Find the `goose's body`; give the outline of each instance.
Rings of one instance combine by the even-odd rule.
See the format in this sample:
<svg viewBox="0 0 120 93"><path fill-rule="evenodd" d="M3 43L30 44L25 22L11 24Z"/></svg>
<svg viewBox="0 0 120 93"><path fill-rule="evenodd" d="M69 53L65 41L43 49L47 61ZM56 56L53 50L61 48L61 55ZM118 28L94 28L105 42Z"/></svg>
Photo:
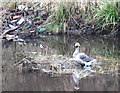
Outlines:
<svg viewBox="0 0 120 93"><path fill-rule="evenodd" d="M87 65L91 65L94 61L97 61L95 59L88 56L84 53L79 53L79 49L80 45L81 44L77 43L75 45L75 52L73 54L73 58L79 65L83 66Z"/></svg>

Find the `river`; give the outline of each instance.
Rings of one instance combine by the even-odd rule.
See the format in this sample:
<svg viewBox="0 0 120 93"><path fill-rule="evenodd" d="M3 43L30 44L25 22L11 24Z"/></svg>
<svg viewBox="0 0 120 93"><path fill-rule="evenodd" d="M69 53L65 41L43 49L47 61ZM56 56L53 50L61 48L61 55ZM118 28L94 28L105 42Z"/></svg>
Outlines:
<svg viewBox="0 0 120 93"><path fill-rule="evenodd" d="M36 71L21 73L15 68L12 66L23 58L26 51L29 52L40 52L44 55L59 55L66 56L71 58L74 51L74 45L77 41L81 44L80 48L80 52L83 52L92 57L97 59L101 64L102 71L100 71L94 76L83 78L80 80L79 85L80 88L79 91L116 91L120 90L119 87L119 71L118 73L119 67L119 58L118 54L120 54L120 43L118 43L118 38L107 39L99 37L93 36L95 37L91 36L86 37L84 36L62 35L48 35L40 34L39 37L35 38L26 38L24 42L13 42L11 41L2 43L2 71L2 87L3 91L74 91L74 82L71 74L65 75L60 75L55 77L51 77L49 74L41 72L42 71Z"/></svg>

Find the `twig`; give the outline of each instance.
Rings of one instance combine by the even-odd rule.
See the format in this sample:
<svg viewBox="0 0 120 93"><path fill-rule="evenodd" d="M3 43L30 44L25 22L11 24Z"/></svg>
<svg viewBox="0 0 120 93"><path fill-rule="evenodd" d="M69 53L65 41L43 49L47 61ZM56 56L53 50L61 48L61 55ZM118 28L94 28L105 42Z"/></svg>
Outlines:
<svg viewBox="0 0 120 93"><path fill-rule="evenodd" d="M49 2L49 3L39 8L42 8L47 6L52 3L54 2Z"/></svg>
<svg viewBox="0 0 120 93"><path fill-rule="evenodd" d="M36 3L35 5L28 9L30 10L39 5L41 3ZM49 3L45 5L40 7L41 8L45 7L52 3L52 2Z"/></svg>
<svg viewBox="0 0 120 93"><path fill-rule="evenodd" d="M72 15L71 16L76 24L79 26L81 25L79 24L78 23L74 18Z"/></svg>
<svg viewBox="0 0 120 93"><path fill-rule="evenodd" d="M19 28L19 26L17 26L13 28L5 31L4 32L0 37L1 38L3 38L4 35L9 32L15 30Z"/></svg>
<svg viewBox="0 0 120 93"><path fill-rule="evenodd" d="M104 27L108 25L114 25L114 23L107 23L102 26ZM116 22L115 24L117 24Z"/></svg>
<svg viewBox="0 0 120 93"><path fill-rule="evenodd" d="M86 26L82 28L81 27L81 31L85 28L87 28L91 26Z"/></svg>
<svg viewBox="0 0 120 93"><path fill-rule="evenodd" d="M25 58L22 59L22 60L15 64L13 65L15 66L21 64L24 60L28 62L28 63L32 63L32 62Z"/></svg>
<svg viewBox="0 0 120 93"><path fill-rule="evenodd" d="M30 63L32 62L25 58L23 59L29 63Z"/></svg>
<svg viewBox="0 0 120 93"><path fill-rule="evenodd" d="M50 19L51 18L55 16L54 14L52 15L50 15L47 19L43 24L49 23L48 22Z"/></svg>
<svg viewBox="0 0 120 93"><path fill-rule="evenodd" d="M35 5L28 9L30 10L39 5L41 3L35 3L37 4L33 4Z"/></svg>
<svg viewBox="0 0 120 93"><path fill-rule="evenodd" d="M22 59L22 60L15 64L13 65L15 66L22 63L22 62L25 58Z"/></svg>
<svg viewBox="0 0 120 93"><path fill-rule="evenodd" d="M39 28L51 25L51 24L57 22L55 21L45 24L44 23L42 24L38 27L36 28Z"/></svg>

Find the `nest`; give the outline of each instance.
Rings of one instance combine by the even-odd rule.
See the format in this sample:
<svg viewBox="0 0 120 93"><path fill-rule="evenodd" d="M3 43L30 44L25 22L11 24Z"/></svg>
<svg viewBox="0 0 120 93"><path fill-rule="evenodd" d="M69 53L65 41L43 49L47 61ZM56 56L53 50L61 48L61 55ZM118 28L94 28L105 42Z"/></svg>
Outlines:
<svg viewBox="0 0 120 93"><path fill-rule="evenodd" d="M70 59L69 57L61 55L42 55L41 53L37 53L36 51L36 53L30 52L31 53L26 53L24 58L19 62L16 64L20 71L29 71L27 70L37 71L39 70L46 73L51 74L52 74L52 76L56 75L60 76L58 75L67 74L71 74L76 73L80 75L81 77L85 77L91 74L92 73L96 72L97 71L91 69L95 67L95 65L93 65L87 68L83 68L78 65L75 61L71 60Z"/></svg>

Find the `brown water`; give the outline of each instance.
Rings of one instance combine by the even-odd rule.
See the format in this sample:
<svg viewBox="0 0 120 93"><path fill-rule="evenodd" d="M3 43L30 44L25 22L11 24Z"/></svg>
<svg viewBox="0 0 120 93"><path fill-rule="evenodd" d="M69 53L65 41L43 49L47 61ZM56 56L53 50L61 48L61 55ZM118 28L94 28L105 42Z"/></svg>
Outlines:
<svg viewBox="0 0 120 93"><path fill-rule="evenodd" d="M23 58L26 51L29 52L40 52L44 55L54 55L52 54L62 55L66 56L71 57L74 50L74 45L76 41L80 42L81 46L80 51L84 52L88 55L97 59L102 63L101 67L103 68L103 73L95 74L97 75L85 78L82 78L79 83L80 89L78 90L83 91L118 91L119 89L119 78L118 74L119 58L118 54L120 53L120 43L118 43L118 39L106 39L95 37L90 37L70 36L50 36L40 35L40 39L25 39L25 43L11 42L3 42L3 57L2 55L3 63L3 71L2 76L3 83L2 85L3 91L73 91L74 89L74 82L71 74L69 75L60 75L55 77L51 77L49 74L38 71L27 72L21 73L16 67L15 69L13 65L19 61ZM105 75L104 72L108 72ZM43 48L39 47L43 46Z"/></svg>

